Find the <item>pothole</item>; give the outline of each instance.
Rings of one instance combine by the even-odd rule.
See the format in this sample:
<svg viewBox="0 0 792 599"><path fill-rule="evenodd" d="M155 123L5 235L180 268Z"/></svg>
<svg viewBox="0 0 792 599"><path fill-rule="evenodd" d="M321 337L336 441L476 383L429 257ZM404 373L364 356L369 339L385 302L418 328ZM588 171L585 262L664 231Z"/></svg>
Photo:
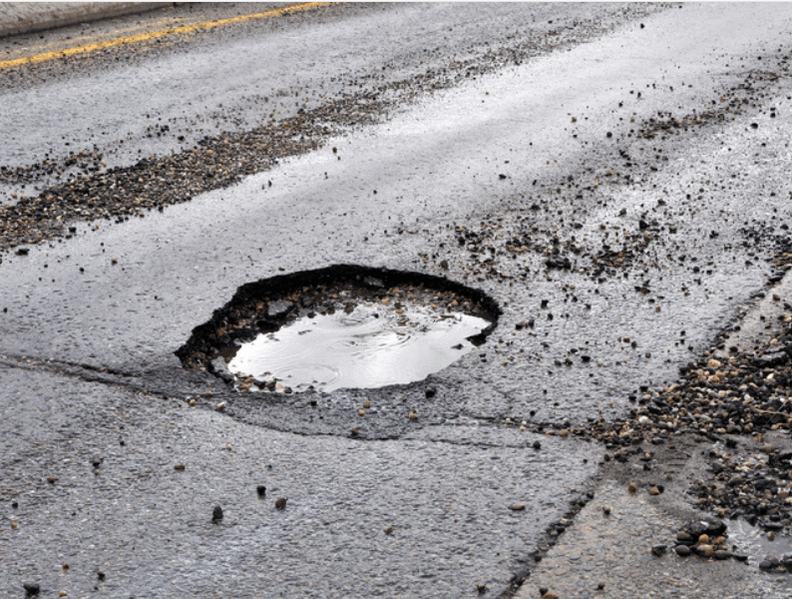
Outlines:
<svg viewBox="0 0 792 599"><path fill-rule="evenodd" d="M328 392L343 388L375 388L418 381L445 368L483 342L495 327L500 311L495 301L482 292L442 278L423 274L350 265L340 265L323 269L280 276L241 286L228 305L215 312L211 320L195 329L189 341L176 352L185 368L206 370L222 378L240 391L299 392L315 390Z"/></svg>

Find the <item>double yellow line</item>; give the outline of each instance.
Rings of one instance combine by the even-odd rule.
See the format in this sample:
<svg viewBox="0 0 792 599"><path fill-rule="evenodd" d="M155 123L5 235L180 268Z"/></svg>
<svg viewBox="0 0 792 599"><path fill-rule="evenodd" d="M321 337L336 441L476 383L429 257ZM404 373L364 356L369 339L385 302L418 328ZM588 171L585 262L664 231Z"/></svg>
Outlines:
<svg viewBox="0 0 792 599"><path fill-rule="evenodd" d="M118 38L60 50L47 52L8 60L0 61L0 70L44 62L50 60L91 52L168 36L189 33L201 29L206 30L220 26L255 19L268 18L313 9L325 3L319 2L308 2L260 13L183 26L165 30Z"/></svg>

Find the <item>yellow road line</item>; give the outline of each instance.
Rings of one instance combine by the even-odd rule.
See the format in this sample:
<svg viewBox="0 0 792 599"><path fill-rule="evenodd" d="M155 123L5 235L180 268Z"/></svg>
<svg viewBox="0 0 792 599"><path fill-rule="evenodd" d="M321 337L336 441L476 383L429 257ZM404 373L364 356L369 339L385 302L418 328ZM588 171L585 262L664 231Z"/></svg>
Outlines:
<svg viewBox="0 0 792 599"><path fill-rule="evenodd" d="M131 44L172 35L188 33L201 29L205 30L224 25L250 20L277 16L285 14L313 9L325 3L319 2L308 2L256 14L239 16L215 21L177 27L170 29L124 37L95 43L8 60L0 61L0 70L52 60L128 44Z"/></svg>

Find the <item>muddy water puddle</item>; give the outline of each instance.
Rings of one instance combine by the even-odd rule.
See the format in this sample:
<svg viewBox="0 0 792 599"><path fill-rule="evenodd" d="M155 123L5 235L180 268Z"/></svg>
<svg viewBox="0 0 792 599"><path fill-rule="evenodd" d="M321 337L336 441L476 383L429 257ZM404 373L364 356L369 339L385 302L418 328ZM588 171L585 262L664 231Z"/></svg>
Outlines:
<svg viewBox="0 0 792 599"><path fill-rule="evenodd" d="M251 377L259 382L252 387L273 386L274 380L276 390L289 389L296 392L313 389L330 392L340 388L375 388L393 384L404 384L420 380L447 367L476 346L468 339L479 334L491 324L482 318L419 305L398 308L386 305L369 303L332 314L305 316L275 332L259 334L253 341L242 344L228 364L229 369L240 381Z"/></svg>
<svg viewBox="0 0 792 599"><path fill-rule="evenodd" d="M792 596L792 575L789 571L789 567L792 566L792 536L780 532L769 534L757 526L753 526L744 520L740 519L729 523L729 540L740 552L749 556L749 562L756 568L767 559L780 561L766 571L768 583L773 583L773 591L782 589L790 594L785 596Z"/></svg>
<svg viewBox="0 0 792 599"><path fill-rule="evenodd" d="M266 279L241 286L230 302L215 312L210 321L196 328L187 343L176 352L185 368L206 370L220 377L239 391L298 392L312 390L329 392L342 388L374 388L416 382L447 367L485 341L496 325L501 311L495 302L482 292L442 278L424 274L368 268L354 265L341 265L313 271L307 271Z"/></svg>

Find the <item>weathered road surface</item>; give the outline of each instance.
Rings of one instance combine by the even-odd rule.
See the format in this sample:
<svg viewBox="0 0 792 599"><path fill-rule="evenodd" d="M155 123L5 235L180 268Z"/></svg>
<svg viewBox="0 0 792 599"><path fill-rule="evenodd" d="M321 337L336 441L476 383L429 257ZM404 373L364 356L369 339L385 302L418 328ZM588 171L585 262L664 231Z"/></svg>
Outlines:
<svg viewBox="0 0 792 599"><path fill-rule="evenodd" d="M270 10L272 6L196 6L0 42L0 505L0 595L24 597L23 584L39 584L41 596L176 597L411 597L537 596L543 586L565 597L691 596L788 597L785 574L760 572L755 552L746 563L651 555L650 546L672 543L683 521L717 504L688 495L729 433L748 457L765 442L747 426L726 430L706 412L721 405L671 408L649 400L680 379L680 367L710 356L723 336L786 271L789 255L792 9L789 5L409 5L321 6L209 28L188 25ZM488 293L504 311L488 343L427 381L409 385L321 394L313 407L303 395L267 397L234 392L209 373L184 370L174 353L241 285L275 275L349 263L449 277ZM136 34L143 41L29 64L7 61ZM643 416L656 419L651 445L626 428L620 437L594 434L614 422ZM767 435L778 449L789 448L785 417ZM640 450L614 465L610 454L624 445ZM784 324L784 297L778 296L771 329ZM785 498L787 481L779 479L768 501ZM776 524L789 525L787 512L763 510ZM143 34L179 26L184 33L149 37ZM740 356L758 342L751 336L731 353ZM663 481L664 494L646 493ZM225 517L211 522L217 504Z"/></svg>

